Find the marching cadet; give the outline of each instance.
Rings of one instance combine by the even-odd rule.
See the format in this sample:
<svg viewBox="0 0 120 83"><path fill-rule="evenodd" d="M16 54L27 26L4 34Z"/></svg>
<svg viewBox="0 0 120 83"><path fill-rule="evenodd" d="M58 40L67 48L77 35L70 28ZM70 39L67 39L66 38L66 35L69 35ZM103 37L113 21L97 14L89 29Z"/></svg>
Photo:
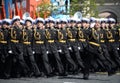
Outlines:
<svg viewBox="0 0 120 83"><path fill-rule="evenodd" d="M66 72L67 72L67 67L66 69L68 63L69 67L70 65L70 70L68 70L69 71L75 72L77 70L77 66L71 57L69 51L67 47L67 33L66 29L67 25L67 20L65 19L61 19L61 24L60 22L61 25L61 27L59 27L60 25L58 27L57 34L58 44L59 50L58 51L60 52L62 59L62 61L65 61L63 63L65 71Z"/></svg>
<svg viewBox="0 0 120 83"><path fill-rule="evenodd" d="M61 20L60 19L56 19L56 23L55 28L57 29L61 28Z"/></svg>
<svg viewBox="0 0 120 83"><path fill-rule="evenodd" d="M10 45L9 41L10 43L9 31L8 26L9 28L10 22L12 20L8 19L3 19L2 22L2 26L0 30L0 53L1 51L0 55L1 53L0 58L0 74L2 78L6 79L10 78L10 73L12 61L12 58L10 54L9 55Z"/></svg>
<svg viewBox="0 0 120 83"><path fill-rule="evenodd" d="M19 16L15 16L12 20L12 24L13 24L10 29L10 40L11 50L8 52L11 53L13 57L14 63L13 62L14 67L12 71L12 75L15 77L20 77L21 72L23 71L24 76L26 76L29 70L29 69L24 59L23 54L22 39L22 29L19 27L21 27L20 22L20 17Z"/></svg>
<svg viewBox="0 0 120 83"><path fill-rule="evenodd" d="M101 29L105 30L106 28L106 24L108 20L105 18L100 18L101 24Z"/></svg>
<svg viewBox="0 0 120 83"><path fill-rule="evenodd" d="M42 66L43 67L44 65L45 69L46 70L43 69L44 72L48 77L51 76L52 71L51 67L49 63L50 63L48 57L48 56L46 52L47 52L45 47L46 41L45 32L44 23L45 23L43 18L37 18L36 21L36 26L37 26L34 30L34 34L33 32L34 38L33 51L35 52L36 58L35 58L37 63L39 67L40 70ZM42 65L41 64L40 66L41 62L43 62Z"/></svg>
<svg viewBox="0 0 120 83"><path fill-rule="evenodd" d="M25 25L24 20L20 20L20 26L21 24L20 28L23 29L24 27L24 23Z"/></svg>
<svg viewBox="0 0 120 83"><path fill-rule="evenodd" d="M38 67L35 61L34 54L33 56L34 52L32 51L33 37L33 33L32 29L33 31L32 22L32 18L31 17L27 17L25 20L25 27L22 31L22 41L23 45L24 55L26 61L30 69L29 77L30 75L30 77L34 76L37 77L41 76L41 72L40 72Z"/></svg>
<svg viewBox="0 0 120 83"><path fill-rule="evenodd" d="M59 55L57 51L57 47L56 47L56 38L58 37L56 36L56 31L54 27L55 22L53 18L49 18L49 23L50 25L49 25L49 28L46 28L45 35L46 35L46 40L48 41L46 42L47 55L49 53L50 54L50 59L52 59L52 62L53 62L53 60L56 62L52 63L52 66L54 64L54 67L59 74L59 75L64 75L64 69ZM54 68L53 71L54 71ZM55 58L53 59L53 58ZM55 60L54 59L55 59Z"/></svg>
<svg viewBox="0 0 120 83"><path fill-rule="evenodd" d="M106 43L107 38L105 37L107 37L106 34L106 29L105 25L107 21L105 18L101 18L100 21L101 25L100 36L100 42L101 46L104 56L106 59L107 61L108 59L109 65L110 63L112 70L114 68L115 70L116 64L113 62L115 61L112 61L109 53L107 48Z"/></svg>
<svg viewBox="0 0 120 83"><path fill-rule="evenodd" d="M71 27L70 18L67 19L68 23L67 24L67 28L70 28Z"/></svg>
<svg viewBox="0 0 120 83"><path fill-rule="evenodd" d="M112 75L113 73L111 66L108 61L104 56L104 54L102 50L103 47L105 47L104 44L101 43L104 43L104 40L102 36L104 35L101 33L101 31L100 26L101 28L99 19L96 19L96 22L94 28L92 28L92 32L91 35L92 33L91 38L89 41L89 45L91 45L89 47L91 51L92 55L93 53L96 60L100 67L101 68L105 69L108 73L108 75ZM106 49L105 51L107 51ZM93 51L95 52L92 52Z"/></svg>
<svg viewBox="0 0 120 83"><path fill-rule="evenodd" d="M74 61L77 63L78 67L79 68L83 69L84 67L83 62L80 55L78 48L77 34L76 21L74 18L71 18L70 23L71 23L71 27L69 28L67 28L67 36L68 44L68 48L71 52L71 55Z"/></svg>
<svg viewBox="0 0 120 83"><path fill-rule="evenodd" d="M85 68L83 70L83 79L88 79L89 75L90 63L91 58L87 50L88 48L88 44L89 32L90 34L89 29L89 24L88 26L89 22L89 19L83 18L82 20L78 20L77 22L80 26L76 28L78 28L77 33L77 38L79 43L79 47L78 47L80 51L82 59L84 63Z"/></svg>
<svg viewBox="0 0 120 83"><path fill-rule="evenodd" d="M80 19L76 19L76 26L79 30L82 26L81 21Z"/></svg>
<svg viewBox="0 0 120 83"><path fill-rule="evenodd" d="M45 28L49 28L50 27L49 24L49 18L46 18L45 21Z"/></svg>
<svg viewBox="0 0 120 83"><path fill-rule="evenodd" d="M108 50L110 54L112 59L118 66L119 68L120 66L120 60L119 55L117 49L118 51L117 47L118 49L118 45L116 44L118 44L116 38L117 40L117 31L115 25L115 19L111 18L109 18L109 29L107 29L106 33L107 39L107 43L106 44L108 48Z"/></svg>
<svg viewBox="0 0 120 83"><path fill-rule="evenodd" d="M95 20L96 18L95 17L91 17L90 20L90 28L93 28L95 24Z"/></svg>

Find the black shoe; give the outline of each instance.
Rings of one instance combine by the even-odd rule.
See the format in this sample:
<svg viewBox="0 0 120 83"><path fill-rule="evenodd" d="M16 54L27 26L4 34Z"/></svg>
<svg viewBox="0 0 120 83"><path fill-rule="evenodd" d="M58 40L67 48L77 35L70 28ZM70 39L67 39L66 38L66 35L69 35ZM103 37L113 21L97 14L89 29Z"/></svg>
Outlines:
<svg viewBox="0 0 120 83"><path fill-rule="evenodd" d="M59 73L58 76L67 76L69 74L65 73Z"/></svg>
<svg viewBox="0 0 120 83"><path fill-rule="evenodd" d="M18 74L17 73L16 78L20 78L21 76L22 75Z"/></svg>
<svg viewBox="0 0 120 83"><path fill-rule="evenodd" d="M46 74L45 78L46 76L46 78L53 77L55 75L51 74Z"/></svg>
<svg viewBox="0 0 120 83"><path fill-rule="evenodd" d="M84 80L88 80L89 78L89 74L84 74L83 78Z"/></svg>
<svg viewBox="0 0 120 83"><path fill-rule="evenodd" d="M1 79L10 79L10 75L4 74L5 75L1 76Z"/></svg>
<svg viewBox="0 0 120 83"><path fill-rule="evenodd" d="M108 72L108 76L111 76L115 74L117 72L113 71L109 71L111 72Z"/></svg>
<svg viewBox="0 0 120 83"><path fill-rule="evenodd" d="M44 74L41 73L39 74L35 74L35 77L40 77Z"/></svg>
<svg viewBox="0 0 120 83"><path fill-rule="evenodd" d="M31 71L28 75L28 77L30 77L34 76L34 73L32 72Z"/></svg>

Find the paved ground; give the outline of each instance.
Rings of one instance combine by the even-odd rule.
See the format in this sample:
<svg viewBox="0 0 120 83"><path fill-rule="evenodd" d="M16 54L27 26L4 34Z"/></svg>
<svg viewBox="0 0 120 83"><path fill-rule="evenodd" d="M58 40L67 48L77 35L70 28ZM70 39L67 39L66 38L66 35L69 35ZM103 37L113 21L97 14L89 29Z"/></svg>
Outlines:
<svg viewBox="0 0 120 83"><path fill-rule="evenodd" d="M80 75L70 75L65 77L61 77L57 76L49 78L42 77L38 78L33 78L35 77L31 78L14 78L7 80L0 79L0 83L120 83L120 75L118 74L112 76L108 76L105 74L91 74L89 80L83 80L82 78L82 74L78 74Z"/></svg>

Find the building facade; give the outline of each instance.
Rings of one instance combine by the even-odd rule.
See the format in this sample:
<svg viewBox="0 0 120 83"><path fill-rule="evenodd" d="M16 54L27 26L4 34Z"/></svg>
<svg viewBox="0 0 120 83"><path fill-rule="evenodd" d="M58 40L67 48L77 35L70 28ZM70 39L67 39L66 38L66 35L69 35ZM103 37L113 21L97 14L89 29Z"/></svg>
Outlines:
<svg viewBox="0 0 120 83"><path fill-rule="evenodd" d="M107 18L112 17L116 19L116 20L120 22L120 0L104 0L104 4L98 7L99 15L101 17L109 17ZM97 0L98 2L99 4L99 0Z"/></svg>

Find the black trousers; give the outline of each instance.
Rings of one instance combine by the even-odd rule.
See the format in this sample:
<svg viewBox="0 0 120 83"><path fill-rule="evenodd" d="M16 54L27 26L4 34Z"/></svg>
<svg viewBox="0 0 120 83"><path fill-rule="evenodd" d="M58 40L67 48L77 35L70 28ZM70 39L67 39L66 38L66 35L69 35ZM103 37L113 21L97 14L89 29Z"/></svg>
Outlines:
<svg viewBox="0 0 120 83"><path fill-rule="evenodd" d="M82 61L80 53L78 49L78 43L76 42L71 42L73 41L69 42L69 45L72 49L72 56L77 63L80 68L84 68L83 61Z"/></svg>
<svg viewBox="0 0 120 83"><path fill-rule="evenodd" d="M26 62L27 62L30 69L30 71L34 73L34 75L40 75L41 74L35 60L32 50L31 45L23 45L24 54Z"/></svg>
<svg viewBox="0 0 120 83"><path fill-rule="evenodd" d="M0 57L0 62L1 68L0 66L1 71L0 69L1 75L2 75L6 77L10 77L11 68L12 64L12 57L9 53L8 55L8 45L6 44L1 44L0 47L1 45L0 54L1 54Z"/></svg>
<svg viewBox="0 0 120 83"><path fill-rule="evenodd" d="M59 46L62 51L62 56L63 56L65 57L61 58L67 62L63 63L63 64L67 63L70 67L70 71L75 71L77 69L77 65L76 64L70 55L70 53L66 44L67 43L59 43ZM64 68L66 68L65 66Z"/></svg>
<svg viewBox="0 0 120 83"><path fill-rule="evenodd" d="M23 52L23 47L22 46L24 45L17 43L11 43L11 49L13 53L12 54L13 58L12 56L13 60L13 64L15 68L16 69L12 69L16 71L16 73L24 72L22 73L27 74L29 70L29 68L24 59Z"/></svg>
<svg viewBox="0 0 120 83"><path fill-rule="evenodd" d="M35 52L35 57L37 64L39 67L40 70L41 68L41 71L46 72L44 73L48 74L52 73L52 71L48 57L47 52L46 54L46 49L44 44L37 44L33 47ZM44 68L41 67L44 66ZM42 64L41 65L41 63L42 63Z"/></svg>
<svg viewBox="0 0 120 83"><path fill-rule="evenodd" d="M111 67L112 68L116 68L117 66L113 60L112 59L112 58L109 53L107 48L106 44L102 43L101 46L103 53L104 56L109 63L110 63Z"/></svg>
<svg viewBox="0 0 120 83"><path fill-rule="evenodd" d="M59 73L64 73L64 68L62 64L62 62L59 55L57 51L57 47L56 47L55 43L47 43L47 49L50 53L50 58L54 58L55 60L55 62L54 62L56 66L56 70L57 69Z"/></svg>
<svg viewBox="0 0 120 83"><path fill-rule="evenodd" d="M110 64L106 59L103 54L102 49L103 48L93 45L89 44L89 52L94 55L95 58L98 64L104 69L109 72L111 71L111 65Z"/></svg>
<svg viewBox="0 0 120 83"><path fill-rule="evenodd" d="M108 42L107 44L108 50L112 59L117 65L117 67L120 67L120 60L118 50L117 51L118 46L116 42Z"/></svg>
<svg viewBox="0 0 120 83"><path fill-rule="evenodd" d="M89 53L88 51L89 47L88 49L88 43L86 42L81 42L80 40L79 44L80 48L81 57L83 61L84 66L83 73L85 75L89 75L89 73L91 65L92 57Z"/></svg>

